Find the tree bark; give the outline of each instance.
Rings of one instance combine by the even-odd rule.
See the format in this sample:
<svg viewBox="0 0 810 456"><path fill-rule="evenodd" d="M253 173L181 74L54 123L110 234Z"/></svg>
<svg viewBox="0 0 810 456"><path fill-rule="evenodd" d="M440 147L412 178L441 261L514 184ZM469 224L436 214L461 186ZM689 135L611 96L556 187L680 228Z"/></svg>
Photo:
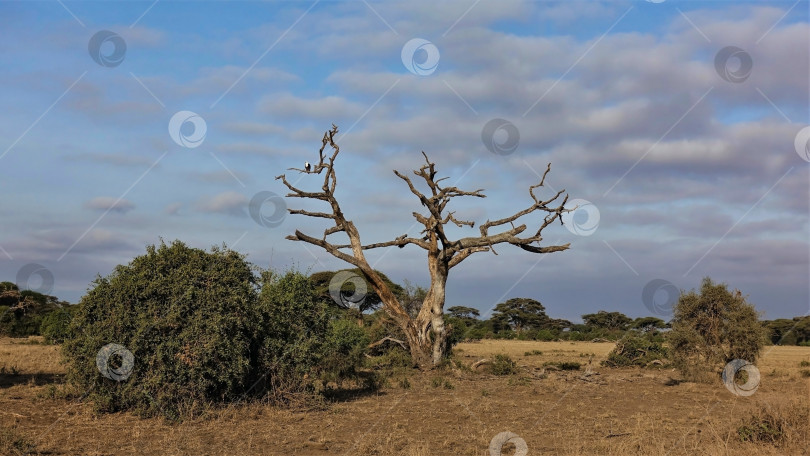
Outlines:
<svg viewBox="0 0 810 456"><path fill-rule="evenodd" d="M338 128L333 125L324 135L319 153L319 162L309 170L291 169L306 174L320 174L326 170L320 192L306 192L289 183L283 174L277 177L291 192L286 197L315 199L326 202L331 208L331 213L289 208L289 213L332 220L334 225L324 231L322 239L310 236L298 230L286 238L295 241L302 241L322 248L334 256L358 268L380 298L386 312L403 332L414 364L424 370L439 366L447 352L447 330L443 316L446 292L446 284L450 270L474 253L487 251L497 254L493 247L498 244L510 244L532 253L551 253L569 249L569 244L553 246L539 246L542 230L555 221L562 223L561 213L569 211L564 206L568 198L567 194L558 206L551 205L566 191L561 190L548 200L539 200L534 191L543 185L550 168L550 163L539 183L528 188L533 202L529 207L505 218L486 222L479 226L480 235L453 240L448 239L443 228L450 222L459 227L474 227L474 222L455 219L454 212L444 211L452 198L464 196L483 198L482 190L464 191L454 187L446 187L440 184L445 178L436 179L435 165L422 151L426 164L412 173L421 178L430 191L423 193L417 189L409 177L395 170L394 174L405 182L427 211L426 215L414 212L413 216L424 228L418 237L410 237L407 233L389 241L363 245L358 231L352 221L346 219L334 194L337 183L334 162L340 149L333 140ZM387 285L368 263L362 251L370 249L396 246L402 248L407 245L414 245L426 251L431 283L417 315L412 318ZM546 214L536 232L525 235L527 224L514 224L519 218L537 212ZM349 238L349 244L334 244L327 241L327 237L343 232ZM324 150L328 145L334 150L331 156L324 156ZM501 233L489 234L491 228L506 228Z"/></svg>

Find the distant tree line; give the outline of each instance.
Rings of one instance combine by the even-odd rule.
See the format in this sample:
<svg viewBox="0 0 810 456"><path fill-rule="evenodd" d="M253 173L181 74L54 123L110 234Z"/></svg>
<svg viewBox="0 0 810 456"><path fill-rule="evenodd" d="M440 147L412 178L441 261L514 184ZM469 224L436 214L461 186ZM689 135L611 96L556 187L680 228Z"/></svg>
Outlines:
<svg viewBox="0 0 810 456"><path fill-rule="evenodd" d="M61 301L57 297L43 294L30 290L19 290L18 286L10 281L0 282L0 336L25 337L32 335L44 335L47 341L53 343L61 343L64 339L66 330L72 316L73 307L66 301Z"/></svg>
<svg viewBox="0 0 810 456"><path fill-rule="evenodd" d="M618 340L629 331L655 336L669 331L671 323L653 316L631 318L620 312L603 310L581 315L583 323L573 323L567 320L551 318L539 301L529 298L512 298L495 306L488 319L482 319L479 309L466 306L450 306L445 312L450 331L448 342L452 345L462 341L490 339L591 341L595 339ZM0 336L20 337L43 335L48 343L62 343L75 306L54 296L45 295L31 290L20 290L15 283L0 281ZM337 273L347 273L361 281L358 269L348 269L340 271L322 271L308 275L315 294L325 304L341 308L361 326L371 326L380 337L387 330L397 333L380 309L381 300L369 285L359 305L349 307L336 303L329 289L330 283ZM769 343L776 345L810 346L810 316L760 321ZM377 271L411 314L417 314L427 290L406 280L404 285L394 283L384 274ZM355 292L353 283L349 282L342 287L341 292L349 296Z"/></svg>

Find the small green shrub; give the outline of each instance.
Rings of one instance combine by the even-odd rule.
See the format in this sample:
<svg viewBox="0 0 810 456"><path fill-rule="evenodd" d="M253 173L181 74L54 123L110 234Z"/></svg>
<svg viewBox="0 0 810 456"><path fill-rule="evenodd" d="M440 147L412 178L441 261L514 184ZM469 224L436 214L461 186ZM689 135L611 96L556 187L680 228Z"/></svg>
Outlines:
<svg viewBox="0 0 810 456"><path fill-rule="evenodd" d="M607 359L602 362L602 365L610 367L619 367L636 366L645 367L655 360L662 361L667 359L667 352L661 343L653 341L646 337L629 334L617 342L615 347L608 355Z"/></svg>
<svg viewBox="0 0 810 456"><path fill-rule="evenodd" d="M432 387L437 388L442 386L444 382L444 379L441 377L434 377L431 382Z"/></svg>
<svg viewBox="0 0 810 456"><path fill-rule="evenodd" d="M793 442L805 442L810 434L810 409L806 403L788 402L790 403L761 404L758 409L737 428L738 437L743 441L774 445L778 447Z"/></svg>
<svg viewBox="0 0 810 456"><path fill-rule="evenodd" d="M542 351L538 350L534 349L536 350L526 351L524 354L524 356L529 356L542 355L543 353Z"/></svg>
<svg viewBox="0 0 810 456"><path fill-rule="evenodd" d="M806 369L802 369L800 372L801 376L806 378L810 378L810 370Z"/></svg>
<svg viewBox="0 0 810 456"><path fill-rule="evenodd" d="M368 358L364 361L367 367L377 369L388 369L407 368L412 367L413 363L410 353L399 346L389 348L380 355Z"/></svg>
<svg viewBox="0 0 810 456"><path fill-rule="evenodd" d="M400 388L405 389L410 389L412 385L411 384L411 383L407 377L403 377L399 382L399 384Z"/></svg>
<svg viewBox="0 0 810 456"><path fill-rule="evenodd" d="M511 375L517 372L517 368L516 364L508 355L502 354L498 354L494 356L492 361L490 365L490 372L495 375L503 376L507 375Z"/></svg>
<svg viewBox="0 0 810 456"><path fill-rule="evenodd" d="M804 360L800 362L800 367L809 367L810 365L810 361Z"/></svg>

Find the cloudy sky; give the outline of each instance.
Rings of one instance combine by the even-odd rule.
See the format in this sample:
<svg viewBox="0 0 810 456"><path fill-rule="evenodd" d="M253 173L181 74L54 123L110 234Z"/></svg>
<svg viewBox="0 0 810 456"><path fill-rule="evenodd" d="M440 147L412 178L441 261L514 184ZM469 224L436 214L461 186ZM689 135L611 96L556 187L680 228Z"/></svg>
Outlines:
<svg viewBox="0 0 810 456"><path fill-rule="evenodd" d="M668 290L695 288L705 275L744 291L768 319L808 313L810 275L809 170L810 34L808 2L659 2L433 1L104 2L56 1L0 3L0 277L76 302L97 274L106 275L163 238L205 248L225 242L262 267L338 270L346 265L317 248L283 239L297 227L319 237L325 225L297 215L282 218L272 194L287 194L275 177L283 173L303 188L317 190L318 180L285 169L315 160L324 130L339 125L338 198L368 244L420 232L410 213L422 207L391 170L408 171L420 166L424 150L451 184L470 190L485 188L488 198L457 202L457 216L484 223L530 206L528 188L552 162L544 194L563 189L581 204L568 226L555 225L544 230L544 244L572 243L569 251L542 256L501 245L496 255L479 252L451 271L446 305L468 305L487 313L497 303L515 296L541 300L551 316L572 319L602 309L666 317ZM395 280L428 285L423 250L410 247L369 253L370 262ZM285 199L289 208L320 208L317 204ZM250 217L250 200L265 219ZM458 236L477 234L478 229L452 230ZM538 217L520 220L536 227Z"/></svg>

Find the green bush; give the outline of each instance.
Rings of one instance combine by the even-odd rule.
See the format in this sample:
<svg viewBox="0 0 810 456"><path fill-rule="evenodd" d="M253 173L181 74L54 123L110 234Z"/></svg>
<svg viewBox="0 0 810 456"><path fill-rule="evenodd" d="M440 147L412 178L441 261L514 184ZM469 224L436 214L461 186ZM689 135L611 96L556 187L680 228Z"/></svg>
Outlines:
<svg viewBox="0 0 810 456"><path fill-rule="evenodd" d="M535 340L544 341L551 341L556 340L557 337L555 333L550 330L546 329L542 329L535 332L534 338Z"/></svg>
<svg viewBox="0 0 810 456"><path fill-rule="evenodd" d="M258 367L263 377L261 383L269 392L271 399L287 404L291 398L300 399L299 393L312 392L316 382L333 382L339 386L343 380L356 380L361 377L359 369L363 363L369 340L369 334L345 313L319 298L309 278L300 272L291 270L283 274L267 272L262 275L262 284L259 303L261 317L258 341L260 345ZM380 386L377 377L367 375L364 379L366 388L376 388Z"/></svg>
<svg viewBox="0 0 810 456"><path fill-rule="evenodd" d="M610 367L620 367L635 366L646 367L652 362L658 360L664 362L667 357L667 352L661 343L651 340L647 337L629 334L620 340L619 340L613 350L609 353L607 358L601 364Z"/></svg>
<svg viewBox="0 0 810 456"><path fill-rule="evenodd" d="M106 278L98 277L76 308L66 333L60 333L58 315L48 327L54 339L67 334L62 350L70 383L89 393L88 397L100 411L132 410L147 415L162 414L171 419L184 418L204 411L208 405L262 397L285 404L291 398L313 397L317 382L339 382L343 379L357 377L369 339L365 330L318 299L308 278L296 270L282 274L266 271L258 278L244 256L226 248L213 248L209 253L175 241L171 245L149 246L145 255L137 257L128 265L120 265ZM110 342L126 348L97 366L97 357Z"/></svg>
<svg viewBox="0 0 810 456"><path fill-rule="evenodd" d="M673 363L687 380L711 381L725 364L735 359L742 359L752 363L755 362L766 340L766 332L760 323L757 312L753 305L749 304L739 291L731 293L725 284L717 284L707 277L702 280L700 292L693 290L687 293L682 293L675 307L672 322L672 329L667 335L671 348Z"/></svg>
<svg viewBox="0 0 810 456"><path fill-rule="evenodd" d="M444 319L446 327L449 328L446 339L447 349L447 353L451 352L453 346L465 340L468 329L466 322L461 318L445 315Z"/></svg>
<svg viewBox="0 0 810 456"><path fill-rule="evenodd" d="M516 364L508 355L502 354L498 354L494 356L492 361L490 365L490 372L495 375L503 376L507 375L511 375L517 372L517 368Z"/></svg>
<svg viewBox="0 0 810 456"><path fill-rule="evenodd" d="M338 317L330 321L324 340L322 360L318 367L318 373L321 380L327 382L339 382L343 379L358 377L358 368L363 364L364 358L369 342L368 333L354 321L344 317Z"/></svg>
<svg viewBox="0 0 810 456"><path fill-rule="evenodd" d="M467 330L466 335L467 340L479 340L488 338L492 338L492 336L489 329L483 326L475 326Z"/></svg>
<svg viewBox="0 0 810 456"><path fill-rule="evenodd" d="M172 419L201 412L210 403L233 401L249 394L252 380L259 375L252 360L258 323L262 321L257 304L256 283L251 267L239 253L226 249L213 248L209 253L175 241L170 245L148 246L146 254L135 258L127 265L118 265L108 277L97 277L91 290L81 299L70 325L70 336L63 345L63 355L67 365L67 379L87 393L89 399L102 411L133 410L146 415L162 414ZM97 356L108 343L119 344L132 353L134 362L127 377L127 365L121 365L117 381L101 374L97 364ZM114 370L124 360L113 357L107 362Z"/></svg>
<svg viewBox="0 0 810 456"><path fill-rule="evenodd" d="M75 306L67 306L57 309L46 315L43 319L38 332L43 336L46 343L55 344L62 344L69 336L70 332L70 323Z"/></svg>

